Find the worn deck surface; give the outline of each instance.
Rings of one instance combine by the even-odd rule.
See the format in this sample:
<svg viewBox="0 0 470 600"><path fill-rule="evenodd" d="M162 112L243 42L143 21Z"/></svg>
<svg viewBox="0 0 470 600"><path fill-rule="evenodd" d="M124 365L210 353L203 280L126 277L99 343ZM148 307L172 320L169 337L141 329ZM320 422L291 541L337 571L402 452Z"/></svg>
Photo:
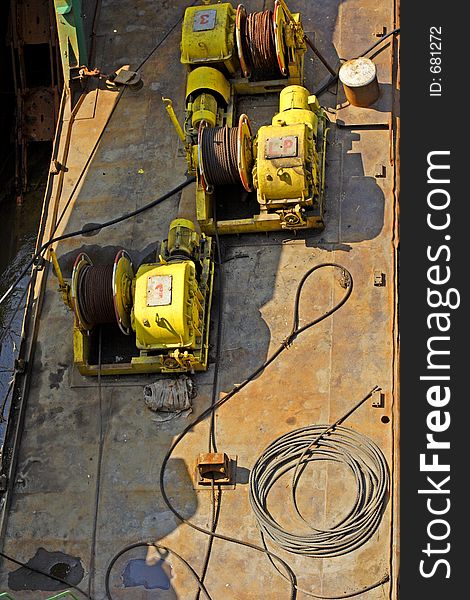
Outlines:
<svg viewBox="0 0 470 600"><path fill-rule="evenodd" d="M355 286L350 300L336 314L302 336L282 357L216 414L218 448L239 458L237 489L223 492L218 532L259 544L259 532L248 501L248 474L258 455L276 436L311 423L328 423L337 419L376 384L385 391L385 408L374 408L368 402L345 423L370 437L382 448L394 478L396 405L395 366L395 240L396 212L390 156L391 61L389 47L376 58L384 94L375 109L336 108L345 99L329 92L321 95L333 121L328 152L326 229L320 233L228 237L223 240L226 261L223 267L222 338L212 344L221 343L220 395L242 380L289 334L295 288L304 271L321 262L337 262L351 270ZM189 422L184 418L158 425L143 402L143 379L106 380L85 380L72 369L72 317L56 291L57 279L49 272L40 321L15 487L5 525L4 551L26 562L41 548L79 558L85 572L79 586L88 590L97 481L101 401L104 435L97 522L96 568L90 591L95 600L105 599L104 576L108 561L119 548L134 541L155 539L179 552L200 572L208 539L177 521L163 503L157 486L161 461L172 440ZM179 62L180 29L178 25L141 69L146 86L139 92L125 91L108 124L79 189L66 211L57 232L71 231L137 208L184 180L185 163L180 146L161 102L161 94L173 97L178 114L182 115L185 73ZM303 558L280 552L297 572L299 585L325 596L336 596L367 586L389 573L392 581L359 596L363 600L396 597L394 496L392 491L377 534L359 549L343 557L323 560ZM126 63L135 68L178 20L188 2L141 0L103 0L97 33L97 65L105 71ZM392 0L322 0L318 2L290 0L288 6L303 13L305 28L332 63L353 56L376 41L375 33L393 28ZM289 599L289 588L263 554L216 539L205 583L214 600ZM150 254L179 210L177 196L153 210L89 238L81 237L60 244L57 251L67 276L78 249L108 260L119 246L128 249L136 264ZM356 490L352 477L340 467L325 464L306 473L300 492L302 506L319 528L333 524L352 504ZM179 511L205 528L210 521L210 493L193 491L192 470L195 456L208 447L208 423L202 423L179 446L170 463L167 486ZM74 122L58 214L64 209L76 180L119 95L102 89L89 93ZM174 557L167 558L171 572L170 590L123 587L122 575L130 560L145 555L137 550L128 553L116 564L111 581L115 599L194 599L197 586ZM302 302L302 319L309 319L329 309L343 292L333 271L327 271L308 282ZM194 410L195 416L210 403L215 364L206 373L195 376L198 392ZM307 85L312 91L328 74L310 52L307 57ZM260 112L249 108L256 126L268 121L278 102L274 95ZM0 590L9 590L15 565L1 563ZM272 510L282 515L289 490L276 492ZM12 591L17 598L39 600L51 594L44 591ZM374 271L385 273L385 287L374 286ZM263 1L245 1L248 10L262 9ZM56 219L51 208L47 217L47 235Z"/></svg>

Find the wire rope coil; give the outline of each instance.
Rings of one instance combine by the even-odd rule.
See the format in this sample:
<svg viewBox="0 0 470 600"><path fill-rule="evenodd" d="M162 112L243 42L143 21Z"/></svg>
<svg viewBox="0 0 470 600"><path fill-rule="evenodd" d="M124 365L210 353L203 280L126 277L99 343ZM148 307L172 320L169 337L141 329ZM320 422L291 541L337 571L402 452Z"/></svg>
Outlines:
<svg viewBox="0 0 470 600"><path fill-rule="evenodd" d="M249 483L249 500L263 535L288 552L316 558L338 557L357 549L371 537L378 527L387 501L389 485L389 471L384 455L378 446L366 436L347 427L315 424L281 435L267 447L258 459L251 472ZM298 509L296 501L296 488L304 468L311 462L325 460L345 464L352 472L356 480L357 490L355 501L348 514L330 529L320 529L309 524L312 533L297 533L285 530L271 513L268 507L268 496L276 482L285 474L294 470L292 495L294 508L303 521L307 522Z"/></svg>
<svg viewBox="0 0 470 600"><path fill-rule="evenodd" d="M231 128L227 126L213 128L207 127L202 128L201 135L201 146L203 169L205 179L207 184L215 186L222 185L230 185L240 183L240 179L237 160L238 150L238 127Z"/></svg>
<svg viewBox="0 0 470 600"><path fill-rule="evenodd" d="M94 265L88 256L84 253L80 253L76 258L72 272L72 279L71 292L73 307L81 329L88 331L96 325L111 323L116 321L113 293L113 265Z"/></svg>
<svg viewBox="0 0 470 600"><path fill-rule="evenodd" d="M238 126L234 127L225 126L212 128L201 123L198 133L198 151L199 173L206 187L211 188L224 185L242 185L246 191L252 191L252 177L251 173L253 161L252 146L252 132L248 116L241 114L238 121Z"/></svg>
<svg viewBox="0 0 470 600"><path fill-rule="evenodd" d="M273 11L269 10L247 14L243 5L238 5L236 21L236 35L239 58L244 76L256 81L278 79L282 74L279 67L275 39Z"/></svg>
<svg viewBox="0 0 470 600"><path fill-rule="evenodd" d="M113 323L115 320L112 283L113 265L85 265L79 274L78 289L78 301L85 321L94 325L98 324Z"/></svg>

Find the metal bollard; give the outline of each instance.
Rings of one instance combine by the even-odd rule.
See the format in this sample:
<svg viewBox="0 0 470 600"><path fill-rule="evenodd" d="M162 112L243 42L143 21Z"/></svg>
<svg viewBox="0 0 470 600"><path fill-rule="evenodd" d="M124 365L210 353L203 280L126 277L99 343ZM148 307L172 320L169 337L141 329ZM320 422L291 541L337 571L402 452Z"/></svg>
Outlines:
<svg viewBox="0 0 470 600"><path fill-rule="evenodd" d="M374 103L379 97L380 93L377 78L376 67L372 60L364 57L360 57L348 61L341 66L339 73L339 79L343 85L346 97L351 105L361 107L367 107Z"/></svg>

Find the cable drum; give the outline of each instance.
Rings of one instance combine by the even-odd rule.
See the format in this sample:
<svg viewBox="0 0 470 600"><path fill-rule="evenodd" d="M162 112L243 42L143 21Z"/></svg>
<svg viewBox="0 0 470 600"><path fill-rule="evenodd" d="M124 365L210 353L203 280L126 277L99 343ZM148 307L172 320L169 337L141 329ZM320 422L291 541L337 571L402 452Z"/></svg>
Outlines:
<svg viewBox="0 0 470 600"><path fill-rule="evenodd" d="M286 551L300 555L318 558L338 557L357 549L371 537L379 525L387 500L389 485L389 471L384 455L378 446L367 437L351 429L340 426L322 425L311 425L283 435L270 444L258 459L250 474L249 489L250 502L262 533ZM303 521L307 522L299 511L296 500L296 488L306 464L315 461L332 461L347 465L356 479L357 491L353 507L345 517L330 529L322 530L309 524L312 534L296 533L285 530L271 514L268 508L268 496L275 483L286 473L294 471L292 497L294 509Z"/></svg>
<svg viewBox="0 0 470 600"><path fill-rule="evenodd" d="M212 128L206 127L202 128L201 135L201 154L203 166L204 177L207 184L214 186L240 184L241 182L237 161L238 149L238 127L231 127L225 126Z"/></svg>
<svg viewBox="0 0 470 600"><path fill-rule="evenodd" d="M113 275L113 265L86 265L81 268L78 278L77 297L80 313L86 323L93 325L112 323L116 322L114 306L112 281Z"/></svg>
<svg viewBox="0 0 470 600"><path fill-rule="evenodd" d="M269 10L247 14L242 5L242 10L237 13L237 38L239 55L245 77L250 77L254 80L270 80L279 78L281 74L278 63L276 51L274 31L273 12Z"/></svg>

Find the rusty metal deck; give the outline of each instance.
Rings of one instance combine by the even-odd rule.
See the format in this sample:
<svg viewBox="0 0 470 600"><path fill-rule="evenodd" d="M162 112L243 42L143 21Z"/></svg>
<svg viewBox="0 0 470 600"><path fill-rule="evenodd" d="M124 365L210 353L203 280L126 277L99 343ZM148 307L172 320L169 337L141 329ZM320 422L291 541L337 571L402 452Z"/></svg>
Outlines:
<svg viewBox="0 0 470 600"><path fill-rule="evenodd" d="M259 532L248 499L248 474L260 452L278 435L311 423L328 423L336 420L376 384L383 388L385 404L382 409L366 404L345 423L375 440L385 454L394 484L378 532L358 550L337 559L310 559L279 551L296 572L300 586L324 596L336 596L363 588L389 574L390 581L357 597L363 600L396 598L397 525L396 486L397 435L396 326L396 207L390 130L392 89L391 49L389 45L376 59L385 93L377 109L344 109L341 96L327 91L321 98L333 122L327 156L326 230L296 236L282 234L224 237L223 293L222 320L221 354L219 394L224 394L261 364L289 333L296 286L304 272L320 262L337 262L349 269L355 282L351 298L337 313L303 335L277 361L216 413L218 448L238 457L237 489L223 492L218 532L260 544ZM87 380L72 369L72 316L61 301L55 276L46 268L36 283L36 295L45 283L43 300L32 307L38 329L29 328L26 346L36 339L15 484L4 520L4 552L27 562L41 548L79 558L85 571L79 586L88 590L98 470L101 401L104 435L96 535L95 573L90 587L94 600L105 599L104 578L108 562L119 548L132 542L153 539L178 551L200 572L208 538L177 521L161 499L158 483L161 462L173 439L189 422L182 418L158 425L143 403L142 388L146 378ZM146 86L139 92L126 90L115 107L119 94L101 89L90 92L68 129L70 115L65 114L59 158L67 168L59 198L56 183L45 219L47 239L58 215L66 209L57 233L76 230L89 223L97 223L142 206L184 179L185 159L161 101L162 93L174 99L178 115L183 108L184 71L179 61L179 30L177 26L141 69ZM126 64L136 67L177 21L189 2L138 0L103 0L97 30L97 65L104 71ZM347 0L289 0L290 8L303 12L305 28L333 64L377 40L375 33L393 29L393 1ZM205 583L214 600L289 599L289 587L262 553L215 539ZM178 213L177 196L149 212L92 236L60 242L57 252L67 276L78 249L96 256L98 246L108 258L117 246L126 248L136 262L146 257L166 234L171 219ZM183 441L168 464L168 490L179 511L205 528L211 519L210 492L193 490L192 469L196 455L207 450L208 423L202 423ZM300 491L302 506L319 528L327 527L347 511L356 493L353 479L340 467L326 464L307 472ZM117 561L111 580L114 599L194 599L197 589L184 567L170 556L170 589L146 590L143 586L123 587L122 573L131 559L145 555L136 549ZM314 318L334 304L342 292L332 270L308 281L301 304L302 319ZM193 417L210 405L215 364L206 373L195 375L198 390ZM17 567L3 561L0 574L0 588L26 600L47 598L47 591L12 591L12 573ZM319 61L307 54L307 86L312 90L328 75ZM114 109L73 201L65 205L90 152ZM275 509L282 512L285 499L280 492L273 500ZM263 8L262 0L244 2L249 11ZM376 274L384 274L385 286L373 285ZM68 153L64 155L68 130L72 137ZM253 121L263 122L261 111Z"/></svg>

